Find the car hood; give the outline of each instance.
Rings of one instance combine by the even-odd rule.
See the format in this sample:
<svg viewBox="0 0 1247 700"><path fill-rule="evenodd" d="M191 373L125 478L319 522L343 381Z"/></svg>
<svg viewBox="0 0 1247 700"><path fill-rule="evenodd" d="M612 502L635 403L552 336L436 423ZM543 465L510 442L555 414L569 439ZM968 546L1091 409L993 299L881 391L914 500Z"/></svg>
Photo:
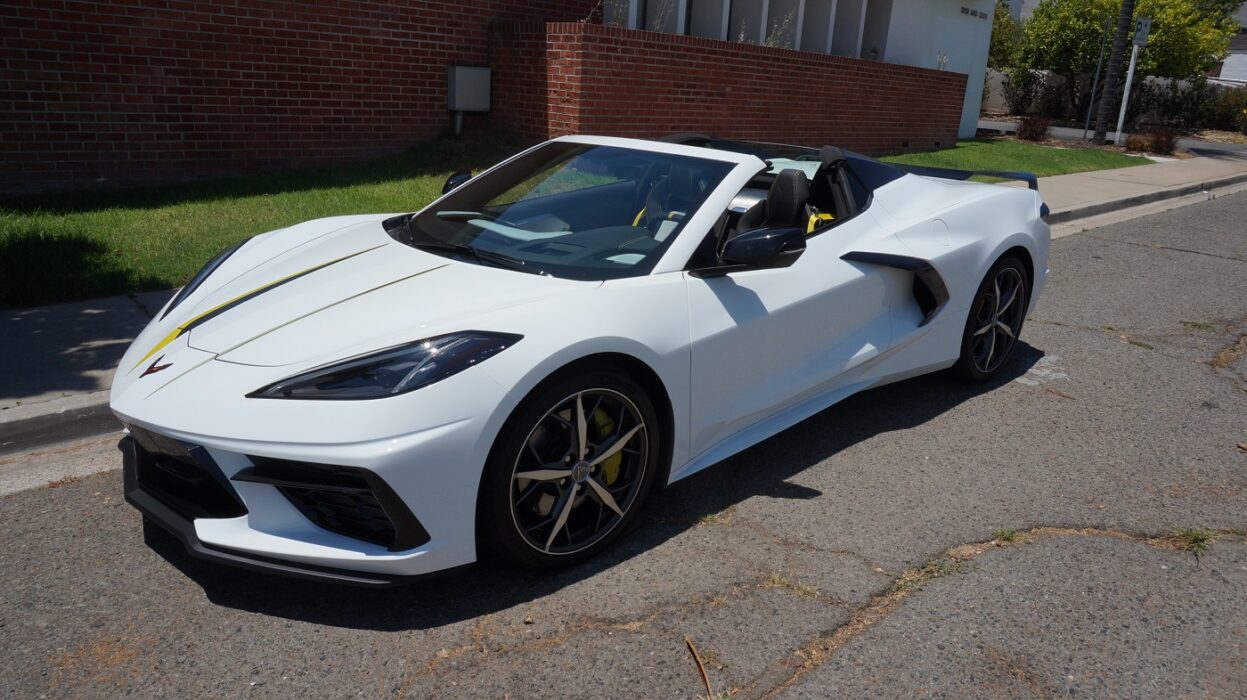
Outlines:
<svg viewBox="0 0 1247 700"><path fill-rule="evenodd" d="M149 338L185 338L186 348L217 356L219 360L247 365L278 366L327 362L394 345L457 330L515 331L507 328L475 328L473 318L500 310L578 289L596 287L599 283L570 281L461 262L417 250L393 240L383 229L381 216L325 224L328 232L307 225L269 234L242 247L203 284L211 290L199 289L165 318L152 323L160 327Z"/></svg>

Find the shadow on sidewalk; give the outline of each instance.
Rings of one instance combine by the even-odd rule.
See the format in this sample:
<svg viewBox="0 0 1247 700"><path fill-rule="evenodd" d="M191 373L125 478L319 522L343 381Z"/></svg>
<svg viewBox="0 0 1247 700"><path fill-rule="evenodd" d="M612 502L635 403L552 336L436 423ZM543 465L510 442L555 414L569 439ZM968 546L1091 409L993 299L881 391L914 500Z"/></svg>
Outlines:
<svg viewBox="0 0 1247 700"><path fill-rule="evenodd" d="M0 309L0 388L0 406L28 400L44 400L64 395L97 391L108 388L108 379L134 336L148 323L150 312L162 306L172 292L164 291L23 309ZM0 259L47 260L56 264L40 265L27 264L4 280L5 286L32 283L35 276L43 278L38 284L48 284L47 276L62 276L52 282L58 284L101 284L108 288L154 286L154 280L81 279L86 270L101 269L94 261L107 254L96 242L70 238L19 238L0 241ZM73 280L60 274L69 271Z"/></svg>

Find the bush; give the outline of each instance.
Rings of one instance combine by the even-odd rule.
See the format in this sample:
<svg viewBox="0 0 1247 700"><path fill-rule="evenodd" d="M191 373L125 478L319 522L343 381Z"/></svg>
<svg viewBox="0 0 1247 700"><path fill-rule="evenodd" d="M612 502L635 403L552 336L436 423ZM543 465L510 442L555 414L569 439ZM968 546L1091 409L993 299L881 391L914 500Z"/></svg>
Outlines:
<svg viewBox="0 0 1247 700"><path fill-rule="evenodd" d="M1129 134L1126 139L1124 146L1126 151L1138 153L1146 152L1148 148L1148 141L1146 135L1140 134Z"/></svg>
<svg viewBox="0 0 1247 700"><path fill-rule="evenodd" d="M1179 134L1176 128L1169 124L1151 124L1144 127L1141 133L1128 135L1126 140L1125 147L1127 151L1146 152L1161 155L1172 155L1175 151Z"/></svg>
<svg viewBox="0 0 1247 700"><path fill-rule="evenodd" d="M1059 119L1067 114L1069 107L1066 95L1067 91L1060 77L1050 74L1046 79L1042 81L1038 99L1038 113L1048 118Z"/></svg>
<svg viewBox="0 0 1247 700"><path fill-rule="evenodd" d="M1046 140L1052 120L1046 117L1032 115L1024 118L1019 122L1018 127L1017 136L1021 139L1034 142Z"/></svg>
<svg viewBox="0 0 1247 700"><path fill-rule="evenodd" d="M1011 113L1016 114L1029 114L1038 97L1043 81L1039 73L1026 68L1018 67L1012 67L1006 71L1002 83L1003 95Z"/></svg>
<svg viewBox="0 0 1247 700"><path fill-rule="evenodd" d="M1216 96L1212 109L1213 117L1211 126L1218 129L1241 132L1247 134L1247 87L1241 88L1229 88L1221 90Z"/></svg>
<svg viewBox="0 0 1247 700"><path fill-rule="evenodd" d="M1178 137L1178 131L1173 126L1165 124L1158 124L1151 127L1147 133L1148 151L1154 154L1165 155L1172 155L1176 148Z"/></svg>
<svg viewBox="0 0 1247 700"><path fill-rule="evenodd" d="M1170 80L1144 80L1132 90L1131 103L1128 114L1128 122L1137 124L1167 122L1179 124L1189 128L1201 128L1211 126L1216 120L1216 105L1219 91L1203 78L1188 81Z"/></svg>

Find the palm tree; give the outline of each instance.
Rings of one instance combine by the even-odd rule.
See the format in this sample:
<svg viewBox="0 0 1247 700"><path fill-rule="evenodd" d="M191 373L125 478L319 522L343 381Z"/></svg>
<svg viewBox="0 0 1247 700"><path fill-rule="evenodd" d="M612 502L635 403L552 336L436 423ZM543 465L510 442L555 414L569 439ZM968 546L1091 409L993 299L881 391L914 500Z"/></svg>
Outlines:
<svg viewBox="0 0 1247 700"><path fill-rule="evenodd" d="M1123 0L1106 74L1102 96L1098 111L1093 143L1100 145L1105 144L1108 126L1114 116L1114 112L1117 106L1116 102L1122 64L1133 20L1135 0Z"/></svg>

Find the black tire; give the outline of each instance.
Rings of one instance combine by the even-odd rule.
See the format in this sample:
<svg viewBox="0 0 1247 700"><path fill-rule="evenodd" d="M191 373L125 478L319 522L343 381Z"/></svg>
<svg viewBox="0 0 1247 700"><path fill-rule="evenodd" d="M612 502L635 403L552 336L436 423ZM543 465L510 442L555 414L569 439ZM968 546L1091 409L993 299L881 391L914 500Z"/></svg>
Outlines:
<svg viewBox="0 0 1247 700"><path fill-rule="evenodd" d="M1020 336L1030 298L1030 282L1026 266L1015 256L1005 255L992 266L977 290L964 328L959 359L953 369L964 380L979 383L992 379L1006 366ZM1011 297L1010 283L1015 284L1016 297ZM1005 308L997 308L1002 301Z"/></svg>
<svg viewBox="0 0 1247 700"><path fill-rule="evenodd" d="M661 425L652 401L636 380L610 367L586 367L556 375L537 387L514 411L495 442L482 477L477 511L478 542L515 563L544 569L576 564L598 554L625 530L642 507L661 463ZM586 434L584 457L580 456L576 396L581 396L581 414L585 416ZM624 445L595 466L592 462L606 452L622 437ZM541 478L523 479L515 474L537 474L540 469ZM572 475L562 478L548 478L565 469ZM603 489L622 515L609 508ZM529 528L548 521L548 527Z"/></svg>

